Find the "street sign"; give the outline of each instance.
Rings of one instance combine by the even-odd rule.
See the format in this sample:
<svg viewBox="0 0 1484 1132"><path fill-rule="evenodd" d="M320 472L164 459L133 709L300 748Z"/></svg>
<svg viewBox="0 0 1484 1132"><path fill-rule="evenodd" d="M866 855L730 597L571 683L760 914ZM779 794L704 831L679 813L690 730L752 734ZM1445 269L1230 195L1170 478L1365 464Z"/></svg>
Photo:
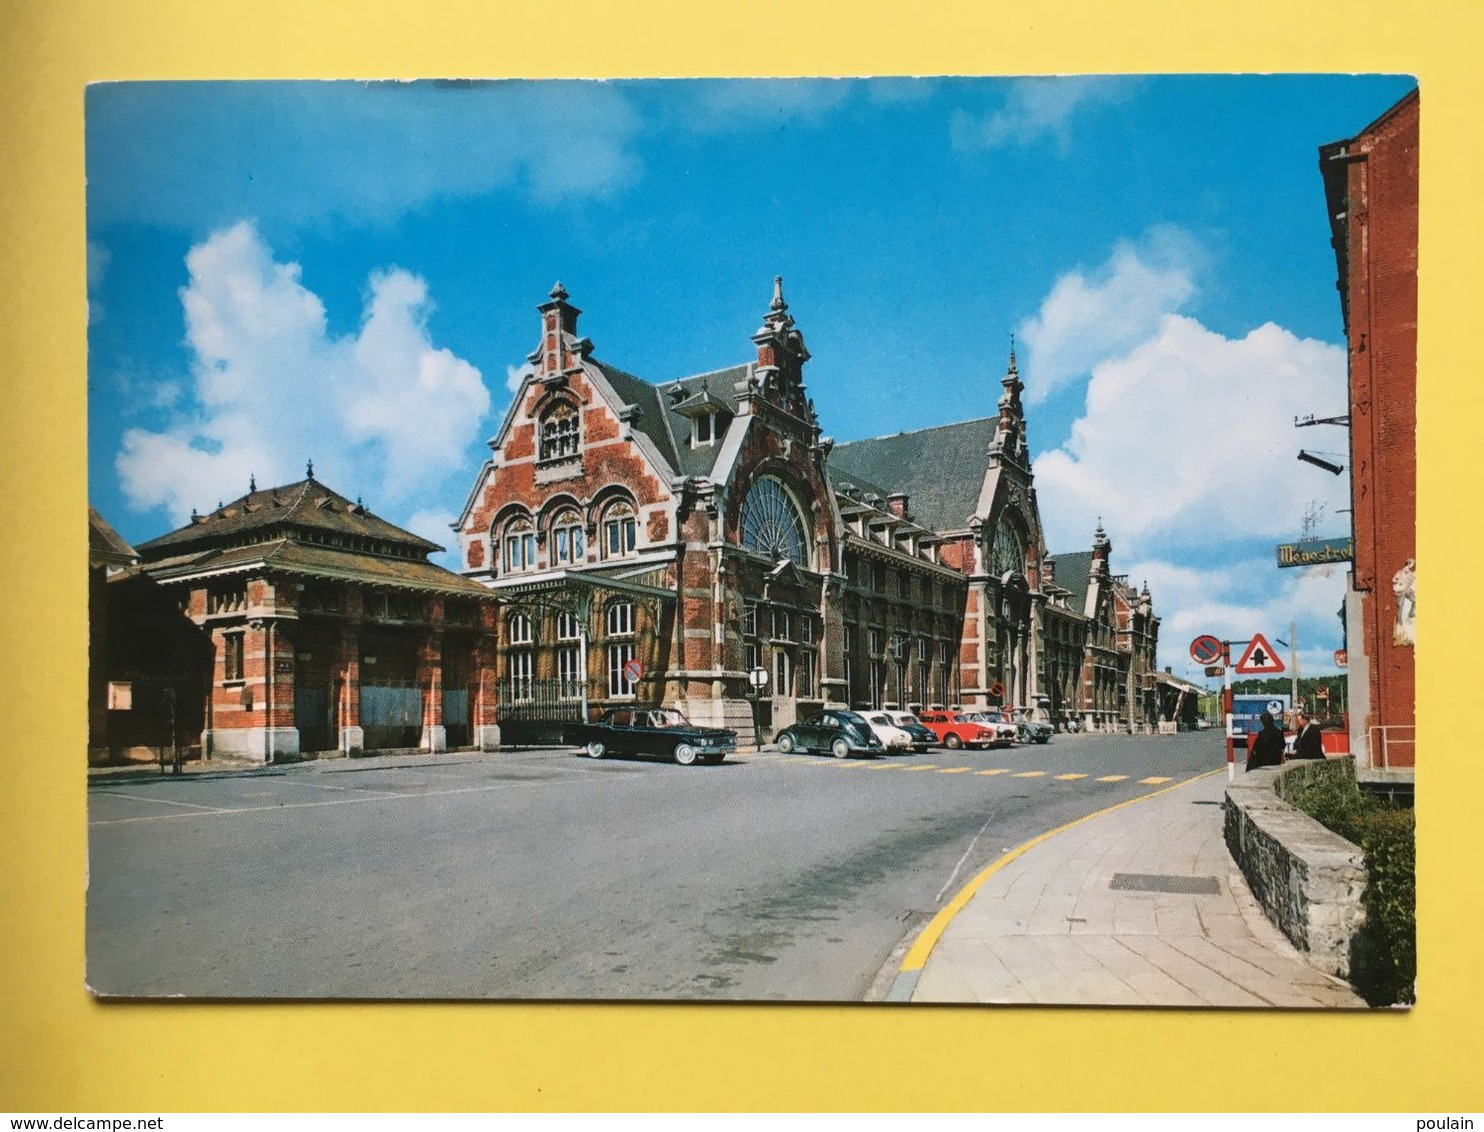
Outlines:
<svg viewBox="0 0 1484 1132"><path fill-rule="evenodd" d="M636 683L642 675L643 671L641 663L636 659L631 659L624 663L622 670L623 675L626 681L630 683Z"/></svg>
<svg viewBox="0 0 1484 1132"><path fill-rule="evenodd" d="M989 696L998 699L1003 697L1005 689L1002 683L996 681L989 686L987 690Z"/></svg>
<svg viewBox="0 0 1484 1132"><path fill-rule="evenodd" d="M1285 669L1283 662L1263 635L1259 633L1254 636L1234 667L1234 671L1241 675L1274 675L1283 673Z"/></svg>
<svg viewBox="0 0 1484 1132"><path fill-rule="evenodd" d="M1278 544L1276 548L1277 564L1280 568L1326 564L1353 561L1353 538L1337 539L1312 539L1286 544Z"/></svg>
<svg viewBox="0 0 1484 1132"><path fill-rule="evenodd" d="M1203 665L1214 665L1222 659L1223 653L1223 643L1216 637L1208 633L1195 637L1190 646L1190 655L1195 663Z"/></svg>
<svg viewBox="0 0 1484 1132"><path fill-rule="evenodd" d="M1225 673L1225 666L1217 665L1212 666L1207 666L1204 670L1204 674L1208 677L1223 677Z"/></svg>

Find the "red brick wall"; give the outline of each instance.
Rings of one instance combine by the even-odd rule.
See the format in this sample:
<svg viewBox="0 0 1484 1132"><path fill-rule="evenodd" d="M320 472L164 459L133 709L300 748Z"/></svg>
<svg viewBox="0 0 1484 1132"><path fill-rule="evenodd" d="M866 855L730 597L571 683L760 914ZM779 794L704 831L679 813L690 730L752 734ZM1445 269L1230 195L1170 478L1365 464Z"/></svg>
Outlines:
<svg viewBox="0 0 1484 1132"><path fill-rule="evenodd" d="M1371 714L1366 725L1411 725L1415 717L1414 649L1393 642L1397 600L1391 589L1393 576L1416 552L1416 364L1419 104L1414 97L1358 138L1350 151L1368 150L1368 157L1348 167L1349 354L1355 578L1357 588L1369 592L1362 631L1369 664ZM1389 751L1391 765L1409 765L1413 749L1408 745Z"/></svg>

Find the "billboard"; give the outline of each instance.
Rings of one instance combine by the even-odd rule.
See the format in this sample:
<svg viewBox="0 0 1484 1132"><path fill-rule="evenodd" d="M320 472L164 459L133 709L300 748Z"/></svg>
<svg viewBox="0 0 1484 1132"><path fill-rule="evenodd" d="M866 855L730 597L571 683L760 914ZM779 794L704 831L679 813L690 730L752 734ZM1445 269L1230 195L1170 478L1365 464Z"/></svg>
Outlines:
<svg viewBox="0 0 1484 1132"><path fill-rule="evenodd" d="M1232 694L1232 733L1238 737L1261 729L1260 714L1265 711L1270 712L1281 727L1291 702L1291 694Z"/></svg>

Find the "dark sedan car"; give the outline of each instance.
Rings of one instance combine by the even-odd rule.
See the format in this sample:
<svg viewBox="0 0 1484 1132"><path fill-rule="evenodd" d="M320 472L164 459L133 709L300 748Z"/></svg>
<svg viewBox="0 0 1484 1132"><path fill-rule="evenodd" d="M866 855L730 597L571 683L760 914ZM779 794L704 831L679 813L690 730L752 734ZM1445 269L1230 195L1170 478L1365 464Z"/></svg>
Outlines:
<svg viewBox="0 0 1484 1132"><path fill-rule="evenodd" d="M620 708L607 710L597 722L570 726L566 732L566 741L583 747L590 758L600 759L610 754L658 755L687 766L699 762L713 764L722 762L727 754L736 750L736 732L724 729L700 727L690 724L680 712L669 708Z"/></svg>
<svg viewBox="0 0 1484 1132"><path fill-rule="evenodd" d="M885 749L865 719L856 712L844 710L830 710L817 713L780 731L775 740L778 749L785 754L796 750L827 752L840 759L862 754L880 754Z"/></svg>

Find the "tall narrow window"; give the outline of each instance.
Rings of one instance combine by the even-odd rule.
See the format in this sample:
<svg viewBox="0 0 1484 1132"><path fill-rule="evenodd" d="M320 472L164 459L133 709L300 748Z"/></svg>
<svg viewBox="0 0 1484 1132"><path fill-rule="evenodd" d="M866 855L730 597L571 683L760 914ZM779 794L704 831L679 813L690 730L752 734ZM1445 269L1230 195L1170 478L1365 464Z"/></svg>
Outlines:
<svg viewBox="0 0 1484 1132"><path fill-rule="evenodd" d="M529 702L533 699L533 686L534 656L532 650L526 648L513 650L509 653L508 662L510 693L511 700L516 703Z"/></svg>
<svg viewBox="0 0 1484 1132"><path fill-rule="evenodd" d="M244 637L241 632L224 634L223 639L223 681L240 681L244 679Z"/></svg>
<svg viewBox="0 0 1484 1132"><path fill-rule="evenodd" d="M578 415L576 408L568 402L562 402L549 411L541 421L540 459L544 461L559 459L576 455L579 449Z"/></svg>
<svg viewBox="0 0 1484 1132"><path fill-rule="evenodd" d="M565 700L576 700L582 697L582 686L586 676L581 670L580 623L572 613L560 612L556 620L556 635L557 645L556 654L559 698Z"/></svg>
<svg viewBox="0 0 1484 1132"><path fill-rule="evenodd" d="M635 660L635 646L632 640L610 643L607 648L608 668L608 689L610 697L633 697L636 693L636 681L630 678L629 662Z"/></svg>
<svg viewBox="0 0 1484 1132"><path fill-rule="evenodd" d="M714 428L715 416L710 413L701 413L694 418L694 446L710 445L714 439Z"/></svg>
<svg viewBox="0 0 1484 1132"><path fill-rule="evenodd" d="M536 540L534 528L529 520L520 519L511 523L506 529L504 540L503 563L505 573L510 573L533 569L536 567Z"/></svg>
<svg viewBox="0 0 1484 1132"><path fill-rule="evenodd" d="M553 525L552 532L553 562L559 566L583 563L586 555L585 532L579 515L572 511L567 511L558 516Z"/></svg>
<svg viewBox="0 0 1484 1132"><path fill-rule="evenodd" d="M632 508L626 504L616 504L606 513L603 523L603 546L604 556L608 558L618 558L633 553L636 548L636 518Z"/></svg>

